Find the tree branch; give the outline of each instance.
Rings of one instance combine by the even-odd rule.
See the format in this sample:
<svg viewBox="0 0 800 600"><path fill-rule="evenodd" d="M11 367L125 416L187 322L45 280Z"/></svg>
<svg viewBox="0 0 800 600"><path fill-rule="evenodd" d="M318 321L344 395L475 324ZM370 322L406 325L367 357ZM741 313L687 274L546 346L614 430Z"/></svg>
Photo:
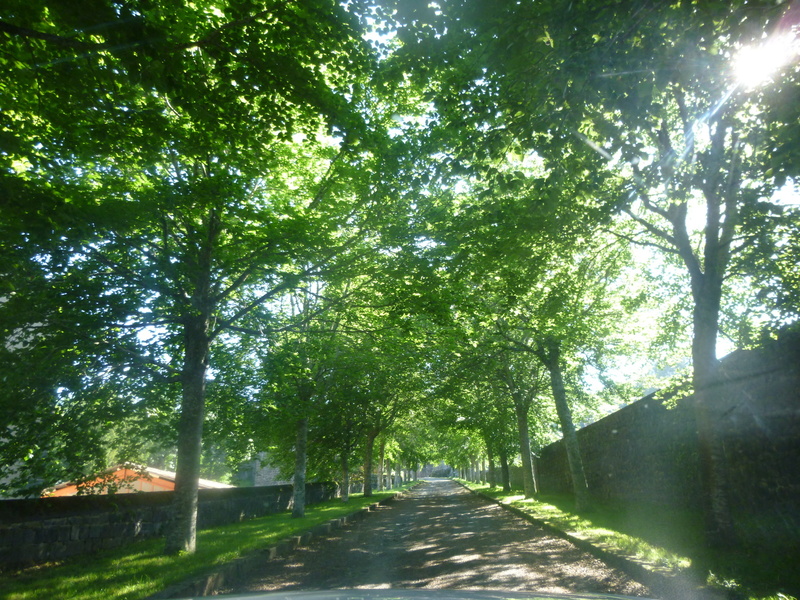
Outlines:
<svg viewBox="0 0 800 600"><path fill-rule="evenodd" d="M308 208L313 210L320 203L335 180L332 176L333 171L336 165L346 153L347 145L344 141L339 151L330 163L328 169L323 177L317 192L312 200L309 204Z"/></svg>
<svg viewBox="0 0 800 600"><path fill-rule="evenodd" d="M678 254L677 250L673 247L662 245L656 243L638 239L632 236L630 236L608 229L601 230L604 231L633 244L645 247L651 247L667 253Z"/></svg>
<svg viewBox="0 0 800 600"><path fill-rule="evenodd" d="M664 219L669 220L669 216L668 211L659 207L651 201L648 193L644 190L640 184L644 179L638 166L634 165L632 166L634 175L633 180L636 190L644 205L649 211L659 215Z"/></svg>
<svg viewBox="0 0 800 600"><path fill-rule="evenodd" d="M721 228L717 258L719 265L726 266L731 254L731 245L737 228L739 214L737 198L737 192L741 181L740 164L742 144L735 134L732 143L732 155L724 195L725 213Z"/></svg>
<svg viewBox="0 0 800 600"><path fill-rule="evenodd" d="M14 25L5 21L0 21L0 32L16 37L38 39L61 46L83 50L101 50L113 47L110 43L89 43L67 37L42 32Z"/></svg>
<svg viewBox="0 0 800 600"><path fill-rule="evenodd" d="M675 238L665 231L650 223L646 220L636 215L628 208L624 208L623 211L635 221L656 237L660 238L672 245L678 247Z"/></svg>

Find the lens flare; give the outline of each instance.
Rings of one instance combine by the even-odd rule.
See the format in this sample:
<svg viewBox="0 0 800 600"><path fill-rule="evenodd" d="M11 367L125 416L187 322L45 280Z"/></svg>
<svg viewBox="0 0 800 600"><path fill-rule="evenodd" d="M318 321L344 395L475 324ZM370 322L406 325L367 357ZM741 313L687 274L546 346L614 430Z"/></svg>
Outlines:
<svg viewBox="0 0 800 600"><path fill-rule="evenodd" d="M782 68L795 61L800 54L800 41L793 32L770 37L761 44L743 47L733 59L733 70L737 83L741 86L747 88L753 88L769 82Z"/></svg>

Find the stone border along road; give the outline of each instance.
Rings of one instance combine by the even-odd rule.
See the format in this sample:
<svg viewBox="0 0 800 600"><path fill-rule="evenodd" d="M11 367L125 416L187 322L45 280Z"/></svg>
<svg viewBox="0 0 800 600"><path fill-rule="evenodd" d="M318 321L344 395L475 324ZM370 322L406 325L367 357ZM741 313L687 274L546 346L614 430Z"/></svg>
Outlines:
<svg viewBox="0 0 800 600"><path fill-rule="evenodd" d="M651 592L643 585L572 544L518 517L450 480L431 479L388 506L378 508L368 519L336 532L328 538L297 549L293 554L264 564L258 573L218 590L223 593L242 593L264 591L301 591L347 589L424 589L533 591L552 593L597 593L651 596Z"/></svg>

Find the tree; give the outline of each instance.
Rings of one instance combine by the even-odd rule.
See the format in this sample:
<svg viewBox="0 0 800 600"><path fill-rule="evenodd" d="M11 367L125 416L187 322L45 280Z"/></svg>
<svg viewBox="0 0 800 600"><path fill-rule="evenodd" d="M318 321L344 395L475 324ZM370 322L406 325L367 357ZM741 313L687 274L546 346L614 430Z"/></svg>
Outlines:
<svg viewBox="0 0 800 600"><path fill-rule="evenodd" d="M324 297L325 287L319 282L310 282L307 287L285 294L280 304L272 308L281 314L280 320L274 319L270 326L281 331L260 343L253 351L262 354L261 393L270 407L269 427L258 433L274 443L280 442L282 453L293 457L292 475L294 489L293 493L292 516L296 518L304 516L308 457L309 432L315 429L323 406L329 401L329 389L333 384L333 374L340 345L338 330L339 320L324 313L330 310ZM260 439L262 446L266 440Z"/></svg>
<svg viewBox="0 0 800 600"><path fill-rule="evenodd" d="M348 502L351 484L351 473L357 453L362 452L363 437L364 433L360 417L360 399L354 396L357 385L358 373L353 371L350 365L357 364L360 358L347 351L347 347L340 346L336 358L337 363L332 372L332 381L325 401L320 407L317 426L314 436L315 443L324 454L323 459L339 465L342 502Z"/></svg>
<svg viewBox="0 0 800 600"><path fill-rule="evenodd" d="M300 281L306 272L294 266L310 260L306 249L337 246L330 238L337 225L326 219L335 213L346 220L348 209L327 203L333 179L363 128L352 86L364 70L369 52L353 15L336 4L301 3L264 9L236 4L193 4L165 14L157 7L118 8L114 3L95 2L92 10L74 11L67 6L18 5L6 8L2 20L5 78L3 96L16 120L10 153L4 156L6 192L14 193L20 181L38 180L37 187L48 191L48 203L68 205L72 219L60 218L51 231L56 240L69 236L70 267L88 280L97 279L111 298L123 296L131 300L125 320L107 312L106 320L125 331L144 329L154 333L134 357L181 383L175 516L166 551L194 550L197 482L210 345L242 317ZM325 125L344 136L332 144L315 141ZM32 224L26 220L16 229L21 243L26 243ZM300 168L301 187L287 169L290 163ZM305 148L292 138L305 133Z"/></svg>
<svg viewBox="0 0 800 600"><path fill-rule="evenodd" d="M364 494L367 498L372 495L372 478L374 455L374 444L379 435L393 425L400 416L410 410L417 401L419 392L417 388L418 374L413 348L402 335L390 331L378 337L369 336L364 341L368 348L373 348L373 359L362 373L357 388L365 402L361 407L365 434L364 455Z"/></svg>
<svg viewBox="0 0 800 600"><path fill-rule="evenodd" d="M509 355L498 357L498 366L497 377L505 386L512 400L516 419L520 453L522 461L523 489L526 498L532 498L540 491L534 468L529 423L532 406L541 394L542 378L538 370L523 361L513 361Z"/></svg>
<svg viewBox="0 0 800 600"><path fill-rule="evenodd" d="M489 466L489 479L492 486L500 483L504 491L510 491L509 458L514 456L520 446L519 429L514 427L515 413L513 404L508 401L508 393L498 381L496 370L486 366L493 361L484 357L464 355L462 359L446 368L440 364L438 373L441 380L434 389L431 408L427 411L432 422L440 433L436 442L438 447L446 449L458 446L451 438L453 434L461 437L474 434L482 441ZM498 478L494 468L498 460L502 464L501 474ZM448 456L448 450L439 450L443 456ZM452 432L450 437L443 432Z"/></svg>
<svg viewBox="0 0 800 600"><path fill-rule="evenodd" d="M781 209L770 200L774 190L796 171L797 103L786 100L796 93L797 69L782 78L775 93L745 90L734 80L729 61L738 48L761 41L765 32L775 35L790 33L795 23L791 9L769 3L651 3L638 1L577 4L572 2L510 3L461 2L454 0L438 11L415 3L398 12L404 49L398 52L410 72L419 56L426 56L425 78L437 81L436 108L447 126L460 125L468 143L455 147L458 160L469 154L473 136L484 138L483 160L502 154L512 140L542 157L553 185L574 184L594 196L601 207L625 210L650 239L634 238L680 258L688 275L693 303L693 363L706 491L709 541L725 544L734 537L726 502L725 475L721 463L721 447L713 428L720 415L712 415L708 394L716 373L716 341L723 283L731 274L731 259L757 245L772 245ZM696 229L688 218L699 206L706 222ZM443 65L436 73L429 65Z"/></svg>
<svg viewBox="0 0 800 600"><path fill-rule="evenodd" d="M735 536L727 501L727 485L721 440L717 439L716 426L719 420L712 407L717 364L716 349L724 281L731 275L731 259L753 245L771 244L764 231L774 231L778 208L768 200L777 181L764 170L774 137L762 119L752 117L763 109L748 92L737 88L724 61L736 46L753 42L758 36L752 24L741 25L739 7L683 7L651 11L635 28L636 34L650 40L643 53L635 48L632 34L591 45L586 32L581 50L586 57L595 57L601 46L610 73L620 66L653 62L658 66L633 87L619 88L614 92L598 78L594 83L598 94L604 95L595 113L588 116L597 140L609 155L619 153L626 165L618 171L630 178L629 198L636 201L624 210L652 237L650 243L679 258L689 277L692 300L692 365L707 505L709 541L729 545ZM706 66L701 71L677 71L666 66L681 60ZM670 47L660 42L667 31L681 31L681 43ZM690 210L701 208L705 221L699 228L690 221ZM765 9L760 18L776 18L778 13ZM794 125L789 123L772 125L778 131ZM713 34L705 23L716 22Z"/></svg>

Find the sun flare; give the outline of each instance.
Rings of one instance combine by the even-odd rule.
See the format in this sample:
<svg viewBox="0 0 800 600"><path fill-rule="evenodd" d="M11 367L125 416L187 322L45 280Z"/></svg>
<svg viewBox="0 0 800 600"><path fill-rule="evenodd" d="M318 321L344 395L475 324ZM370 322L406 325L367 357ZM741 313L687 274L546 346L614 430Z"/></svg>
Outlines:
<svg viewBox="0 0 800 600"><path fill-rule="evenodd" d="M746 88L754 88L767 82L785 66L797 59L800 54L800 41L793 32L769 38L761 44L741 48L733 60L733 70L737 83Z"/></svg>

